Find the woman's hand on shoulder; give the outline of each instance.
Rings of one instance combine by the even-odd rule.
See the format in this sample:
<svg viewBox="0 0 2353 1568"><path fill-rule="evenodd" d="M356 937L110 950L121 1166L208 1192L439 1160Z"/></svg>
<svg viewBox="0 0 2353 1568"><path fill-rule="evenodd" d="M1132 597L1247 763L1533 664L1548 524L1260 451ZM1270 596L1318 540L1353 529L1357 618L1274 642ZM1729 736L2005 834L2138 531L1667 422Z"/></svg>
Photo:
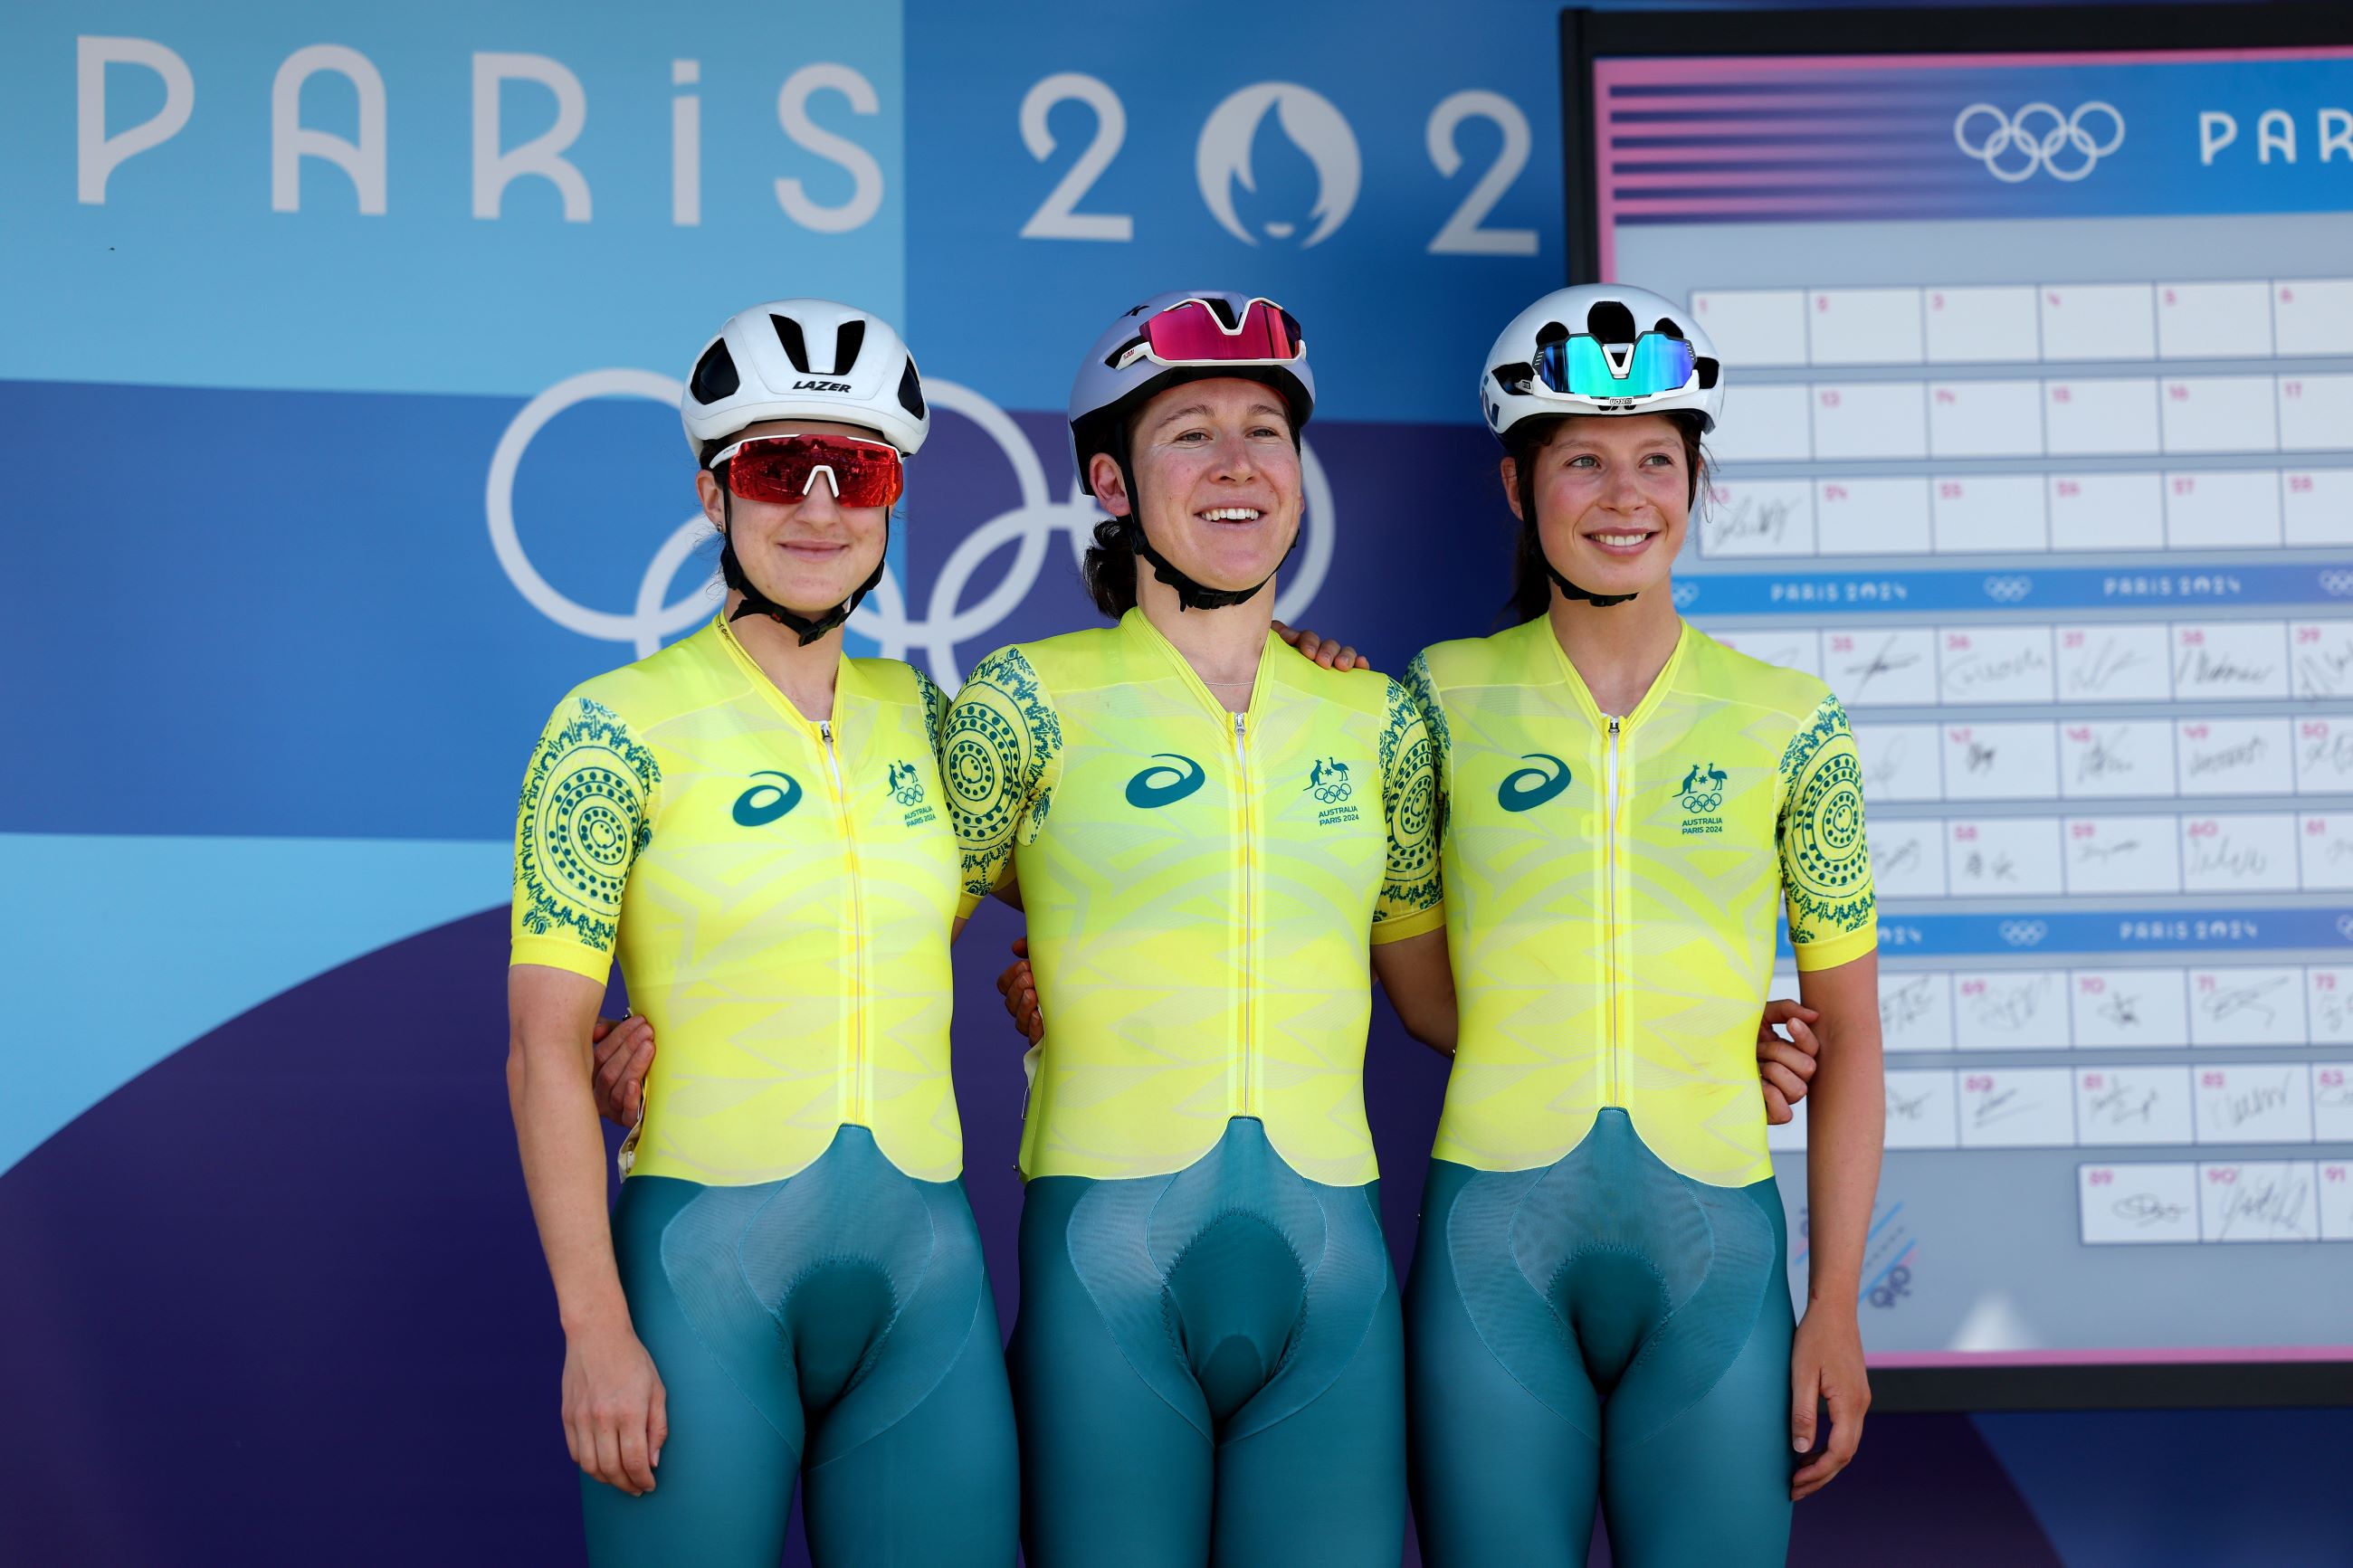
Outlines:
<svg viewBox="0 0 2353 1568"><path fill-rule="evenodd" d="M1374 666L1353 647L1322 637L1311 630L1292 627L1276 620L1271 627L1279 637L1301 655L1326 668L1372 670Z"/></svg>

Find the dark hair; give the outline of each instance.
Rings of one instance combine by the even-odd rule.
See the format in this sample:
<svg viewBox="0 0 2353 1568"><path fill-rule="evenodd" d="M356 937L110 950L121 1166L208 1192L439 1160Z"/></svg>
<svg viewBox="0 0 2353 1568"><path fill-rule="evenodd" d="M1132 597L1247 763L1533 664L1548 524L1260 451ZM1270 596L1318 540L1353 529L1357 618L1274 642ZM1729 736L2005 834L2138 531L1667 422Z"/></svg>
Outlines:
<svg viewBox="0 0 2353 1568"><path fill-rule="evenodd" d="M1137 556L1126 535L1127 524L1124 519L1105 519L1097 522L1092 531L1092 542L1085 551L1081 571L1083 586L1099 611L1113 621L1120 618L1137 603Z"/></svg>
<svg viewBox="0 0 2353 1568"><path fill-rule="evenodd" d="M1507 611L1514 623L1530 620L1548 611L1553 586L1537 525L1535 493L1536 458L1570 418L1579 416L1556 416L1526 419L1516 425L1503 437L1505 450L1514 462L1521 516L1514 542L1512 587ZM1687 505L1694 505L1708 466L1701 443L1701 415L1694 409L1664 410L1681 435L1689 471Z"/></svg>

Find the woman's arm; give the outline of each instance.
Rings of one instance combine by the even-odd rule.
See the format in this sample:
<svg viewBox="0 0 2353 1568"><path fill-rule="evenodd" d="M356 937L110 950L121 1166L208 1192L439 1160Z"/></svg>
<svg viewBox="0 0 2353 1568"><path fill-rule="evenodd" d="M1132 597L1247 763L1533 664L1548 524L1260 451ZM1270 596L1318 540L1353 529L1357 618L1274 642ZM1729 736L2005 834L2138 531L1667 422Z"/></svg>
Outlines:
<svg viewBox="0 0 2353 1568"><path fill-rule="evenodd" d="M1392 942L1375 943L1370 950L1374 979L1386 992L1409 1036L1440 1053L1451 1057L1456 1046L1458 1016L1445 931L1441 928Z"/></svg>
<svg viewBox="0 0 2353 1568"><path fill-rule="evenodd" d="M1806 1139L1810 1273L1807 1310L1797 1333L1792 1361L1792 1441L1798 1453L1810 1453L1815 1444L1817 1407L1827 1403L1831 1426L1824 1450L1792 1476L1792 1499L1808 1497L1841 1470L1855 1454L1870 1397L1856 1312L1861 1272L1881 1163L1885 1109L1875 949L1836 967L1799 973L1802 1002L1820 1016L1813 1029L1820 1044Z"/></svg>
<svg viewBox="0 0 2353 1568"><path fill-rule="evenodd" d="M567 1342L563 1378L563 1417L572 1457L585 1472L636 1496L650 1490L667 1430L665 1391L649 1356L635 1335L616 1266L606 1205L605 1152L592 1084L592 1030L604 987L579 974L545 965L522 963L509 970L511 1024L507 1077L522 1163Z"/></svg>

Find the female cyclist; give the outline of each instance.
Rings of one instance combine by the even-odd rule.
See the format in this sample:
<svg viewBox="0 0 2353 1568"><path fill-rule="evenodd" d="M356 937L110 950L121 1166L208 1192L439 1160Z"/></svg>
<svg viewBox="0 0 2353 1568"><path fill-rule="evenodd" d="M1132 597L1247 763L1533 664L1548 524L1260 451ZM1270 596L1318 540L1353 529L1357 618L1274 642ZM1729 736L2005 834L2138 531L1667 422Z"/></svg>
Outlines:
<svg viewBox="0 0 2353 1568"><path fill-rule="evenodd" d="M1395 680L1292 657L1271 634L1274 575L1298 538L1303 508L1298 433L1312 411L1314 387L1298 323L1271 301L1241 293L1162 294L1122 316L1088 353L1069 406L1079 469L1109 513L1086 560L1090 591L1116 625L998 650L976 667L951 710L943 765L965 860L965 910L993 892L1018 900L1053 1035L1037 1065L1023 1137L1022 1306L1011 1351L1023 1450L1025 1549L1032 1565L1395 1564L1402 1543L1405 1441L1399 1306L1381 1234L1361 1080L1370 965L1404 993L1416 954L1443 980L1427 738L1409 695Z"/></svg>
<svg viewBox="0 0 2353 1568"><path fill-rule="evenodd" d="M960 1173L960 1133L948 1067L950 962L960 872L934 751L946 702L925 676L897 661L843 658L840 625L880 575L902 468L929 427L919 374L900 337L877 317L826 301L792 299L732 317L697 361L681 403L704 512L723 538L724 609L705 628L647 658L585 683L558 704L527 770L518 816L508 1077L524 1169L567 1335L562 1407L595 1563L774 1567L798 1473L815 1562L1008 1566L1016 1553L1017 1452L997 1321ZM620 1197L608 1221L591 1075L591 1031L617 952L633 1006L659 1035ZM624 1063L648 1056L641 1026L608 1042Z"/></svg>
<svg viewBox="0 0 2353 1568"><path fill-rule="evenodd" d="M1458 1043L1429 1180L1408 1306L1415 1510L1425 1560L1436 1568L1582 1564L1599 1499L1616 1560L1633 1568L1731 1568L1785 1561L1791 1500L1819 1489L1852 1457L1868 1398L1855 1305L1883 1132L1874 907L1854 745L1841 707L1818 679L1740 656L1681 620L1670 578L1702 476L1700 444L1723 403L1722 369L1699 326L1663 298L1601 284L1550 293L1511 321L1481 367L1480 406L1504 447L1502 486L1521 527L1512 630L1429 648L1408 671L1435 751ZM1810 1301L1793 1336L1784 1221L1753 1087L1749 1041L1773 967L1777 911L1785 901L1804 1003L1819 1016L1820 1061L1809 1131ZM1827 1451L1798 1468L1813 1445L1819 1404L1830 1413Z"/></svg>

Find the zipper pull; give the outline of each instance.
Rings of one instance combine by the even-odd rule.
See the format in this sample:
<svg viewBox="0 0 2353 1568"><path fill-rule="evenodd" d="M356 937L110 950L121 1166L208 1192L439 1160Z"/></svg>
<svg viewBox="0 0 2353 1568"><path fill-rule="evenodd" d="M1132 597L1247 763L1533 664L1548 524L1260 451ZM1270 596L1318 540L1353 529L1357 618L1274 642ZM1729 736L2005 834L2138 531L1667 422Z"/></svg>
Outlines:
<svg viewBox="0 0 2353 1568"><path fill-rule="evenodd" d="M1247 752L1246 742L1245 714L1239 711L1234 714L1234 720L1238 755L1246 763Z"/></svg>

